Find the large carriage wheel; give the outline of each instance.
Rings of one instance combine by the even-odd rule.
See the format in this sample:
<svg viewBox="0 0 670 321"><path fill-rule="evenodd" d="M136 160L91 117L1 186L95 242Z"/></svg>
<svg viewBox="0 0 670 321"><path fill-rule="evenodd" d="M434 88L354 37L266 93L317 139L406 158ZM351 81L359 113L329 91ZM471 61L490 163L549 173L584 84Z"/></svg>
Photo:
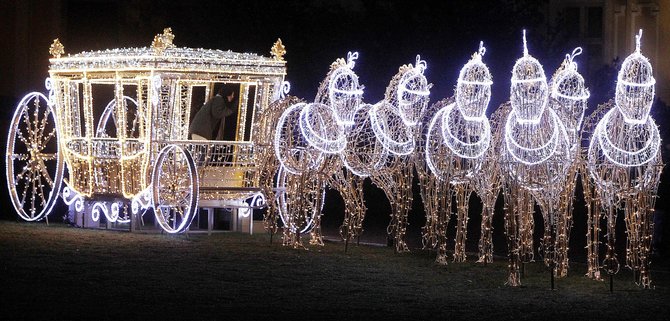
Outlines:
<svg viewBox="0 0 670 321"><path fill-rule="evenodd" d="M153 205L157 221L164 230L169 233L182 233L189 227L197 209L199 194L198 176L193 158L188 151L176 145L167 145L160 152L152 171Z"/></svg>
<svg viewBox="0 0 670 321"><path fill-rule="evenodd" d="M14 207L21 218L28 221L40 220L49 214L54 205L60 189L63 176L64 166L62 156L59 152L57 124L53 107L49 105L47 97L40 93L34 92L25 96L19 103L12 119L8 135L6 151L6 173L10 197Z"/></svg>

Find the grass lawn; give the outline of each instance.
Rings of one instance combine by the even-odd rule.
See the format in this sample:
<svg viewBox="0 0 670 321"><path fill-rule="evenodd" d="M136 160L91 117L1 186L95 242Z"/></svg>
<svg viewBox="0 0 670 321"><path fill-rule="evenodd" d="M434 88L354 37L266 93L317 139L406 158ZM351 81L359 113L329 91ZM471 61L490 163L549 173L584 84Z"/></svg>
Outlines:
<svg viewBox="0 0 670 321"><path fill-rule="evenodd" d="M609 292L608 283L585 279L586 265L577 262L572 264L569 277L556 280L556 290L550 290L549 273L540 262L527 264L522 288L506 287L506 258L498 258L494 264L482 265L473 262L475 255L470 255L467 263L438 266L433 263L435 253L419 250L404 254L394 254L392 248L375 246L351 246L345 255L343 243L327 242L325 246L298 250L281 246L277 240L271 245L267 234L218 233L211 235L197 234L177 236L79 229L59 224L0 222L0 318L4 320L27 319L61 320L78 319L110 320L163 319L275 319L298 318L306 320L357 320L371 317L389 319L422 320L486 319L511 320L566 319L667 320L670 309L670 272L666 265L652 265L653 290L644 290L634 285L632 272L624 268L615 276L614 293Z"/></svg>

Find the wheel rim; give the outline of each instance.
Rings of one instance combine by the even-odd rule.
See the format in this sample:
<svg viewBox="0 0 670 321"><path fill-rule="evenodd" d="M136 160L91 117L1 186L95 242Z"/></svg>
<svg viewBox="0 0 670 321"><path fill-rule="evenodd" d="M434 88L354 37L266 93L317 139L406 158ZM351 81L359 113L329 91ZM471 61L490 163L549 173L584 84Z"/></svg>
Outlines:
<svg viewBox="0 0 670 321"><path fill-rule="evenodd" d="M17 107L10 126L6 151L6 173L9 193L14 207L21 218L27 221L35 221L43 218L50 213L54 205L60 189L63 175L64 166L62 156L59 152L58 134L54 110L45 95L35 92L27 95L20 101Z"/></svg>
<svg viewBox="0 0 670 321"><path fill-rule="evenodd" d="M190 225L195 213L199 196L197 171L192 157L187 151L177 145L168 145L162 149L153 168L152 175L153 197L153 207L157 221L163 230L169 233L180 233L186 231Z"/></svg>

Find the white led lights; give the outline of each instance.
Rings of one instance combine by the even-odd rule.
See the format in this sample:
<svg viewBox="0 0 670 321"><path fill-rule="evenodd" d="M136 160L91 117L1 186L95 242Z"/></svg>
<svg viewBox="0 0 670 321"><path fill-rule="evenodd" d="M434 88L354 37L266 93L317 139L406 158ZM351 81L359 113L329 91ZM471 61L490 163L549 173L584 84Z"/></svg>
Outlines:
<svg viewBox="0 0 670 321"><path fill-rule="evenodd" d="M63 158L60 152L58 125L56 119L56 111L53 106L53 102L41 93L34 92L25 96L18 104L11 122L6 147L6 170L7 184L12 204L21 218L28 221L40 220L50 213L54 205L60 189L63 176L64 166ZM47 85L51 84L47 80Z"/></svg>
<svg viewBox="0 0 670 321"><path fill-rule="evenodd" d="M659 151L661 139L658 128L653 119L648 118L644 124L638 125L623 125L619 122L619 126L627 129L628 135L620 135L617 131L616 127L617 121L610 118L616 117L616 110L612 109L604 116L594 132L589 152L590 155L596 153L596 148L606 157L608 161L618 166L627 167L641 166L650 162L656 157ZM611 135L616 135L616 137L611 137ZM597 142L597 146L593 142Z"/></svg>
<svg viewBox="0 0 670 321"><path fill-rule="evenodd" d="M326 105L318 103L312 103L302 106L299 117L299 124L302 136L306 139L310 146L317 148L320 152L331 154L340 153L345 148L346 144L343 126L333 121L334 117L332 109Z"/></svg>
<svg viewBox="0 0 670 321"><path fill-rule="evenodd" d="M508 116L505 126L505 145L509 154L518 162L528 165L533 165L541 163L553 156L559 146L560 130L560 123L557 115L551 109L543 119L545 121L537 124L519 122L517 115L513 110ZM547 127L550 131L545 130Z"/></svg>
<svg viewBox="0 0 670 321"><path fill-rule="evenodd" d="M642 30L636 36L636 50L625 59L619 72L613 108L606 112L596 125L591 138L588 151L588 170L593 183L593 209L589 219L596 228L589 228L589 275L598 279L601 267L610 277L618 272L620 264L615 249L616 223L618 212L625 216L627 241L626 246L626 265L636 272L636 282L644 288L651 288L650 264L651 236L653 230L652 215L658 186L663 165L660 153L660 134L655 122L649 115L654 99L654 80L650 63L641 53L640 46ZM602 265L598 265L599 221L602 216L606 217L606 252ZM602 113L603 109L611 106L610 102L602 106L596 112ZM593 126L594 120L589 120L589 126Z"/></svg>
<svg viewBox="0 0 670 321"><path fill-rule="evenodd" d="M510 92L510 98L512 106L517 114L517 121L521 123L529 123L536 124L539 122L547 103L549 92L546 77L542 65L533 57L528 54L525 29L523 35L524 55L517 60L513 68L512 73Z"/></svg>
<svg viewBox="0 0 670 321"><path fill-rule="evenodd" d="M108 222L127 222L125 210L116 203L107 203L98 199L123 197L130 200L130 212L137 214L153 205L160 226L171 234L187 231L201 195L208 200L234 201L247 198L251 193L230 191L229 187L255 190L259 173L251 160L253 145L242 141L253 139L254 117L270 104L270 99L287 94L289 85L283 82L286 71L285 48L279 40L272 48L272 59L253 54L226 51L175 47L174 36L168 27L163 33L156 36L150 48L123 48L66 55L62 44L56 39L51 46L50 77L45 83L49 92L48 98L38 92L27 96L19 105L9 137L7 153L8 182L18 214L28 220L37 220L49 213L59 192L65 164L68 168L68 187L61 193L65 202L81 213L85 203L91 203L94 219L104 214ZM187 139L194 95L204 88L204 100L208 99L213 88L218 83L239 85L238 119L235 138L241 141L194 143ZM94 105L108 89L113 90L113 98L100 115L96 114ZM200 174L208 185L203 194L199 193ZM196 172L191 153L197 157L199 168ZM219 181L219 186L210 186L212 181ZM323 130L310 123L314 130Z"/></svg>
<svg viewBox="0 0 670 321"><path fill-rule="evenodd" d="M469 196L474 190L483 201L479 262L492 262L492 217L499 189L505 189L505 226L510 256L508 283L519 286L519 265L534 259L533 240L535 201L542 210L544 229L541 255L559 277L567 273L567 252L576 179L588 168L590 180L583 181L589 217L589 276L599 278L601 267L613 275L620 266L614 249L617 214L625 215L627 234L626 265L636 271L640 285L650 287L649 257L654 201L662 167L660 133L650 114L654 99L656 82L650 62L641 52L641 31L636 37L636 50L622 62L611 111L601 108L584 122L584 114L590 93L574 59L583 52L579 47L567 56L548 84L542 64L529 53L524 29L522 55L512 69L509 104L502 105L489 120L486 115L491 96L492 76L483 59L487 49L482 44L459 72L454 97L428 106L431 86L424 75L428 64L417 55L415 63L401 66L386 88L384 99L373 105L362 103L363 89L353 69L359 54L351 52L332 63L312 103L288 96L290 84L285 81L284 44L276 42L270 59L253 54L175 47L171 30L167 29L147 48L126 48L67 55L59 41L52 43L47 96L33 92L20 101L11 123L6 152L8 186L13 205L24 220L43 219L53 207L67 163L69 177L61 195L65 203L79 212L89 209L93 220L124 223L152 206L159 226L169 234L187 231L201 198L239 207L242 218L251 216L251 209L266 205L265 228L275 234L281 221L284 245L303 247L301 239L309 233L310 244L322 244L320 222L327 184L341 192L346 208L340 234L347 243L361 234L366 209L362 186L367 176L385 192L392 209L388 231L398 252L408 251L405 239L408 213L412 206L414 170L415 165L427 219L422 235L425 247L437 247L437 263L446 264L446 233L453 204L457 209L454 261L464 261ZM236 141L188 141L191 104L203 90L206 100L218 82L234 83L240 87ZM113 98L98 117L92 102L99 102L98 91L105 86L114 91ZM598 260L600 218L607 218L607 250L604 261ZM592 133L587 156L581 155L582 122L586 133ZM128 204L116 199L122 196L132 201Z"/></svg>
<svg viewBox="0 0 670 321"><path fill-rule="evenodd" d="M429 90L432 85L429 85L423 73L427 67L427 63L421 59L417 54L416 62L414 67L401 68L401 77L397 84L396 95L396 101L400 116L406 126L415 126L417 123L428 103L430 91Z"/></svg>
<svg viewBox="0 0 670 321"><path fill-rule="evenodd" d="M288 229L292 233L307 234L314 228L316 223L315 217L320 215L322 208L303 208L308 212L307 216L303 211L298 210L301 195L297 195L290 185L295 183L294 177L282 166L278 170L275 188L285 192L280 192L277 199L279 216L282 222L284 227ZM321 197L325 197L325 190L319 190Z"/></svg>
<svg viewBox="0 0 670 321"><path fill-rule="evenodd" d="M642 29L636 36L636 50L623 61L622 65L617 77L617 83L615 96L616 106L618 110L622 113L626 122L633 124L642 124L646 123L654 100L655 92L655 79L653 76L653 71L648 59L642 55L640 49L641 45Z"/></svg>
<svg viewBox="0 0 670 321"><path fill-rule="evenodd" d="M108 222L113 223L117 222L120 223L130 223L130 217L120 217L120 206L118 202L113 202L109 203L107 202L101 201L99 202L94 202L94 203L91 209L91 217L93 221L97 222L100 217L100 211L104 214Z"/></svg>
<svg viewBox="0 0 670 321"><path fill-rule="evenodd" d="M80 193L75 192L69 187L67 186L63 188L62 193L62 197L65 204L69 206L73 204L74 202L75 206L75 211L80 212L84 211L84 203L83 198Z"/></svg>
<svg viewBox="0 0 670 321"><path fill-rule="evenodd" d="M302 247L300 235L309 232L311 236L310 244L322 244L320 233L320 213L323 206L326 180L339 166L330 155L337 154L341 156L347 145L345 130L350 131L357 111L361 102L363 91L358 82L358 78L352 70L359 53L350 52L346 60L338 59L332 64L330 70L321 84L313 103L295 103L282 111L275 126L274 138L272 142L277 160L280 164L279 168L270 170L276 174L274 190L278 191L277 209L283 224L283 236L284 244L294 247ZM273 231L276 223L266 223ZM310 174L309 180L304 176Z"/></svg>
<svg viewBox="0 0 670 321"><path fill-rule="evenodd" d="M369 110L371 126L377 138L386 149L391 153L395 155L410 155L414 149L415 143L411 127L406 126L403 121L396 108L385 100L383 100L375 105Z"/></svg>
<svg viewBox="0 0 670 321"><path fill-rule="evenodd" d="M300 175L304 170L317 168L323 160L322 152L317 149L310 146L308 142L302 134L302 131L299 125L300 121L300 115L303 109L308 104L302 103L298 103L287 108L281 115L277 123L274 139L274 145L275 155L283 167L290 173L296 175Z"/></svg>
<svg viewBox="0 0 670 321"><path fill-rule="evenodd" d="M467 121L487 121L485 114L490 100L491 94L492 77L487 66L481 61L487 49L483 46L483 42L480 42L480 46L478 52L474 53L472 57L463 67L460 71L457 83L456 94L456 101L458 109Z"/></svg>
<svg viewBox="0 0 670 321"><path fill-rule="evenodd" d="M551 84L551 94L552 100L549 105L554 109L566 128L571 137L572 144L576 145L576 133L581 129L584 113L587 107L587 101L590 96L588 89L586 88L584 79L577 69L577 65L574 58L582 53L581 47L577 47L570 55L567 55L562 65L553 78Z"/></svg>
<svg viewBox="0 0 670 321"><path fill-rule="evenodd" d="M96 129L96 137L110 137L110 136L106 129L113 129L114 137L118 136L116 130L118 130L117 121L116 99L112 99L106 106L98 122ZM126 105L122 107L128 110L128 107L135 111L134 118L129 127L125 137L132 137L139 138L138 128L139 124L138 117L143 117L143 115L137 113L137 109L138 104L136 100L127 96L123 96L123 103ZM113 128L108 128L110 119L112 120Z"/></svg>
<svg viewBox="0 0 670 321"><path fill-rule="evenodd" d="M369 111L373 106L365 103L360 105L354 117L354 124L348 132L346 137L347 147L340 153L340 157L345 167L355 175L362 177L370 176L375 170L379 170L383 165L387 157L388 152L376 137L371 123Z"/></svg>
<svg viewBox="0 0 670 321"><path fill-rule="evenodd" d="M469 120L459 112L457 107L458 99L457 103L448 105L442 116L441 134L445 144L457 157L468 159L474 159L479 158L488 150L491 140L491 131L488 119L484 115L483 119L478 117Z"/></svg>
<svg viewBox="0 0 670 321"><path fill-rule="evenodd" d="M444 114L447 110L447 106L439 110L431 120L428 129L425 142L425 155L427 167L428 167L435 177L441 180L446 177L451 169L450 162L447 157L450 157L449 149L444 146L444 141L441 133L443 124L442 119Z"/></svg>
<svg viewBox="0 0 670 321"><path fill-rule="evenodd" d="M358 77L353 71L355 62L358 58L358 52L348 52L346 63L343 59L336 60L331 66L331 70L327 76L327 93L328 101L323 101L324 96L320 91L315 101L320 102L331 106L335 114L335 119L339 125L352 126L354 114L362 100L363 90L362 86L359 86Z"/></svg>
<svg viewBox="0 0 670 321"><path fill-rule="evenodd" d="M274 98L274 100L278 100L287 98L291 88L291 85L289 81L283 81L280 86L276 91Z"/></svg>
<svg viewBox="0 0 670 321"><path fill-rule="evenodd" d="M198 208L199 192L198 175L194 161L189 152L177 145L170 144L161 149L152 172L153 198L152 204L156 215L157 221L166 233L180 233L187 230Z"/></svg>

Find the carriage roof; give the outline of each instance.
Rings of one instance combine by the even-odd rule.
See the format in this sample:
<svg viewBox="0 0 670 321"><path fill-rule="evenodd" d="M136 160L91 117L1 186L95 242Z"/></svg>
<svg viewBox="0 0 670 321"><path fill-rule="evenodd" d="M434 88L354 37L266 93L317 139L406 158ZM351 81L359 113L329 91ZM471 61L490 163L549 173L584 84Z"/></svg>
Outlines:
<svg viewBox="0 0 670 321"><path fill-rule="evenodd" d="M261 56L255 54L197 48L170 48L158 55L150 47L136 48L110 49L101 51L90 51L59 58L50 58L50 71L55 72L82 72L118 70L130 71L134 70L141 71L154 70L178 72L196 72L246 74L271 75L285 75L285 61Z"/></svg>
<svg viewBox="0 0 670 321"><path fill-rule="evenodd" d="M168 73L193 74L205 73L209 74L246 76L251 79L276 76L283 77L286 73L286 61L282 58L285 51L280 39L273 45L271 52L273 57L266 57L253 53L240 53L220 50L197 48L176 47L172 43L173 36L168 28L161 34L157 35L151 47L127 48L121 48L93 51L86 51L76 54L69 54L63 57L64 52L62 44L56 38L49 51L54 56L50 60L50 73L65 76L72 74L118 71L126 73L143 73L153 71Z"/></svg>

